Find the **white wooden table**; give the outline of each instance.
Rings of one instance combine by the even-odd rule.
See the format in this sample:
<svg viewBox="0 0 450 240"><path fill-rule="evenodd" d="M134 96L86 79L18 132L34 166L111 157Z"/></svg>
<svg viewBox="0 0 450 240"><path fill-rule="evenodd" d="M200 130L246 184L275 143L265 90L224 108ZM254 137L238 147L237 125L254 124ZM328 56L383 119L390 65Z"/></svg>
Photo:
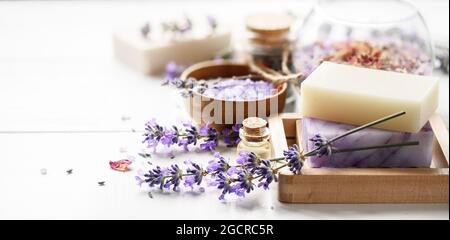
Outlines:
<svg viewBox="0 0 450 240"><path fill-rule="evenodd" d="M115 60L112 55L111 32L116 28L170 15L185 13L211 13L222 17L230 24L237 24L247 12L259 10L283 10L288 9L303 15L311 5L311 1L253 1L242 3L238 1L217 2L213 1L112 1L20 2L0 2L0 219L43 219L170 219L363 219L448 219L448 204L364 205L291 205L278 202L276 185L268 192L257 190L245 199L218 201L218 191L211 189L201 194L183 191L179 193L164 194L155 192L153 199L149 198L145 189L139 189L134 180L135 170L146 167L145 160L137 158L132 172L122 173L109 170L108 160L117 160L137 153L143 148L141 133L134 133L131 129L141 130L145 121L155 116L160 122L170 124L187 118L179 106L176 93L172 90L160 86L162 79L142 75L134 72ZM448 1L415 1L427 19L434 37L448 41ZM173 160L157 156L150 160L155 164L181 163L185 159L190 158L205 163L212 157L209 153L196 154L177 154ZM448 104L449 92L448 75L442 79L440 112L448 123ZM235 156L232 150L221 147L220 151L231 157ZM98 186L97 181L107 181L104 187ZM73 175L66 175L66 169L73 169ZM47 171L47 176L40 173L44 167Z"/></svg>

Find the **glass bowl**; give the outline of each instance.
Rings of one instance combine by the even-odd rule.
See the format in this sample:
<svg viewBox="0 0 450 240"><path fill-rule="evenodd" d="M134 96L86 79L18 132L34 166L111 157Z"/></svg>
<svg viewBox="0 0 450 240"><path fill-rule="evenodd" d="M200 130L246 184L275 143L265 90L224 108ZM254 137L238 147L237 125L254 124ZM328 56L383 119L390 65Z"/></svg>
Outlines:
<svg viewBox="0 0 450 240"><path fill-rule="evenodd" d="M322 61L330 61L378 69L422 75L432 75L434 55L429 32L422 16L414 6L407 2L399 0L319 0L305 19L300 28L294 53L294 64L296 71L301 72L307 77Z"/></svg>

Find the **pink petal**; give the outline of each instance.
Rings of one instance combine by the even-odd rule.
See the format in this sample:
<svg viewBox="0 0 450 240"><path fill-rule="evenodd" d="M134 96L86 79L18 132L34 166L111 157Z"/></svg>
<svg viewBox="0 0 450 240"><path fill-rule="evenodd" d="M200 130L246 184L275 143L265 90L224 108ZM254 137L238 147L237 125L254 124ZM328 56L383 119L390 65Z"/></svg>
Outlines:
<svg viewBox="0 0 450 240"><path fill-rule="evenodd" d="M125 159L121 159L123 160L115 161L110 161L109 164L111 168L112 169L118 171L125 172L129 170L128 166L132 163L132 161Z"/></svg>

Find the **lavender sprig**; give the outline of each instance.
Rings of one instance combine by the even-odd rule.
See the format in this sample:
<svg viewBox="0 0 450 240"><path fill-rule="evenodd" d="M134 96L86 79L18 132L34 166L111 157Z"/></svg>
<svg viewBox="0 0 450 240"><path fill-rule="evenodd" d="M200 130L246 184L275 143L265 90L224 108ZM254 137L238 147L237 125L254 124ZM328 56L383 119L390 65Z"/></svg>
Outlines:
<svg viewBox="0 0 450 240"><path fill-rule="evenodd" d="M368 123L350 130L344 133L333 138L329 141L331 143L342 138L357 132L370 127L377 125L390 120L406 114L405 110L401 112L395 113L379 119Z"/></svg>
<svg viewBox="0 0 450 240"><path fill-rule="evenodd" d="M146 183L151 187L158 185L160 189L168 189L173 185L173 191L177 191L181 181L184 181L184 186L193 190L195 185L200 185L206 177L209 186L214 187L222 191L218 199L223 200L227 194L233 194L239 197L243 197L254 190L256 186L265 190L269 189L270 185L278 180L277 174L282 169L288 167L291 172L295 174L299 174L307 157L318 153L312 153L303 154L299 149L297 145L294 145L284 152L284 157L269 159L260 159L253 153L242 151L237 161L238 165L231 165L220 153L216 152L213 160L209 161L208 165L205 169L198 164L188 161L189 167L185 170L181 170L177 165L173 165L169 168L164 168L158 167L150 171L142 178L137 175L136 179L139 185ZM418 142L407 142L395 144L372 146L350 149L332 149L332 154L336 154L353 151L359 151L377 148L397 147L418 145Z"/></svg>
<svg viewBox="0 0 450 240"><path fill-rule="evenodd" d="M218 141L223 138L227 146L235 146L239 141L239 136L235 134L235 131L240 128L240 125L234 125L228 130L223 130L226 134L220 135L217 130L211 127L207 124L200 127L195 126L190 123L185 123L181 126L177 126L165 127L158 124L155 120L151 120L145 124L144 138L143 143L146 143L148 148L149 148L155 152L157 147L160 145L166 146L168 148L175 146L181 146L185 151L189 151L189 146L197 146L204 151L213 151L218 145Z"/></svg>
<svg viewBox="0 0 450 240"><path fill-rule="evenodd" d="M219 78L215 79L210 79L207 81L200 79L189 78L185 79L173 76L179 76L180 74L175 64L169 64L166 68L166 80L162 85L168 85L179 89L182 97L189 97L193 96L193 93L203 94L208 97L212 97L224 100L255 100L272 95L276 90L273 84L264 80L261 76L255 75L249 75L237 76L223 79Z"/></svg>
<svg viewBox="0 0 450 240"><path fill-rule="evenodd" d="M189 167L184 171L176 165L166 168L157 167L150 171L142 177L136 176L139 185L146 183L151 187L157 186L161 189L168 189L172 187L173 191L177 191L182 181L184 181L184 186L193 189L194 185L201 185L203 179L207 179L208 185L222 191L218 199L223 200L227 194L233 194L239 197L243 197L254 190L255 186L268 190L270 185L274 182L277 182L277 174L282 169L288 167L291 172L295 174L299 174L307 158L313 156L317 155L321 156L349 152L383 148L412 146L420 144L417 142L405 142L392 144L368 146L355 148L341 149L334 148L331 143L342 137L340 136L347 136L370 126L384 122L404 114L400 112L375 121L349 131L330 140L325 139L319 134L309 140L314 141L315 149L306 153L302 152L297 145L293 145L287 150L283 152L283 157L268 159L261 159L254 153L244 151L240 152L235 165L233 165L217 152L214 155L214 159L208 162L208 166L204 168L190 160L185 162ZM158 131L162 129L154 126L152 127ZM208 132L205 128L202 132Z"/></svg>
<svg viewBox="0 0 450 240"><path fill-rule="evenodd" d="M183 79L176 77L171 78L177 74L175 73L167 73L168 77L167 77L165 82L161 85L166 85L173 86L178 89L180 90L180 92L181 96L186 98L189 97L193 96L193 93L196 92L200 94L204 93L207 88L208 88L208 84L203 80L197 80L193 78Z"/></svg>
<svg viewBox="0 0 450 240"><path fill-rule="evenodd" d="M356 127L329 140L323 137L319 133L313 138L309 140L315 143L314 144L316 148L307 153L304 154L305 158L314 155L320 156L327 155L331 155L333 148L332 143L347 136L365 129L382 123L388 121L406 114L405 110L400 112L395 113L376 120L363 125L358 127ZM385 144L384 147L388 147L405 146L411 145L411 143L403 143L395 144L391 146ZM373 148L377 146L375 146L368 146ZM357 149L352 149L355 150Z"/></svg>

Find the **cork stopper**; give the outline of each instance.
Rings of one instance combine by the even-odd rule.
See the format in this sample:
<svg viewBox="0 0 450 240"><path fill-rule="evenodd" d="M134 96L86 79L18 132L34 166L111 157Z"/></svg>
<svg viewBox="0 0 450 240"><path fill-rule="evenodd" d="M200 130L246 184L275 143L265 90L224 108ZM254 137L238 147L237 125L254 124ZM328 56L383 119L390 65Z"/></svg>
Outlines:
<svg viewBox="0 0 450 240"><path fill-rule="evenodd" d="M259 13L247 17L246 22L246 26L249 31L263 35L267 36L274 35L280 35L289 32L294 19L290 15L281 13Z"/></svg>
<svg viewBox="0 0 450 240"><path fill-rule="evenodd" d="M243 126L244 136L247 141L255 142L259 142L264 140L268 138L269 134L268 128L266 127L267 125L267 121L261 118L255 117L249 117L243 121Z"/></svg>

